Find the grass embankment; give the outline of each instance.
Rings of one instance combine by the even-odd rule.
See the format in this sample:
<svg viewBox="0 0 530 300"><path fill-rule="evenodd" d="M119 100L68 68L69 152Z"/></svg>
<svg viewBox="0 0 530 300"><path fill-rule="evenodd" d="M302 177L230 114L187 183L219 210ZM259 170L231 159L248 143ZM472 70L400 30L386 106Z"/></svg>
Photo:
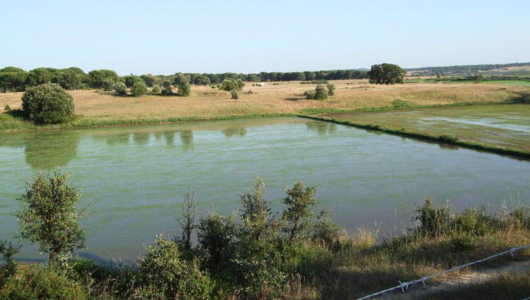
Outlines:
<svg viewBox="0 0 530 300"><path fill-rule="evenodd" d="M301 84L297 82L271 84L261 87L247 83L237 101L230 98L230 93L205 86L193 86L190 97L147 95L137 98L130 96L118 96L111 92L94 91L90 90L69 91L75 100L77 119L65 127L84 127L167 123L190 120L208 120L260 116L291 115L301 113L307 114L343 111L385 109L394 106L395 101L408 101L418 106L449 105L468 103L507 102L520 98L527 88L515 86L508 86L503 88L493 85L431 84L425 83L384 86L371 85L365 80L345 80L343 81L331 81L336 87L336 95L323 101L305 99L303 95L305 90L314 89L315 84ZM21 93L2 93L0 97L0 107L9 103L12 109L19 108ZM0 130L23 129L35 129L30 126L12 126L13 120L3 120L0 124ZM246 93L252 89L252 94Z"/></svg>
<svg viewBox="0 0 530 300"><path fill-rule="evenodd" d="M386 133L415 139L429 142L442 143L471 149L481 151L515 157L519 158L530 159L530 152L513 149L499 147L485 144L461 141L456 137L448 135L436 135L427 133L409 132L405 129L392 129L375 124L366 124L349 121L338 120L330 117L299 115L301 117L344 125L351 126L372 131L377 131Z"/></svg>

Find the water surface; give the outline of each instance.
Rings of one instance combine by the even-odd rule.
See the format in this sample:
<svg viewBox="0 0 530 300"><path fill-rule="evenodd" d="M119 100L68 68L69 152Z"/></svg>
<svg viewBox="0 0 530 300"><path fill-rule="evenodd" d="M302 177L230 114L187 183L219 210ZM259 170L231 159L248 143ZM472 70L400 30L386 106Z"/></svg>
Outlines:
<svg viewBox="0 0 530 300"><path fill-rule="evenodd" d="M179 125L4 134L0 135L0 238L14 238L18 233L18 224L11 214L20 208L19 198L24 192L25 184L37 170L49 171L58 166L71 173L74 186L83 186L82 206L90 203L89 213L82 221L82 227L88 231L87 249L79 251L81 255L102 260L135 260L145 245L153 243L157 234L165 232L171 235L181 234L177 221L183 194L194 191L202 214L213 208L226 215L239 207L240 195L252 186L256 175L265 179L266 196L274 210L281 211L285 187L301 179L306 184L319 186L316 196L321 207L331 209L336 222L350 231L360 226L377 227L383 235L399 233L408 226L414 205L431 196L439 203L449 202L457 208L474 206L498 209L501 205L530 204L530 163L501 156L416 141L390 135L378 134L340 125L297 118L263 119L188 123ZM25 245L20 257L26 259L45 259L37 254L36 248Z"/></svg>

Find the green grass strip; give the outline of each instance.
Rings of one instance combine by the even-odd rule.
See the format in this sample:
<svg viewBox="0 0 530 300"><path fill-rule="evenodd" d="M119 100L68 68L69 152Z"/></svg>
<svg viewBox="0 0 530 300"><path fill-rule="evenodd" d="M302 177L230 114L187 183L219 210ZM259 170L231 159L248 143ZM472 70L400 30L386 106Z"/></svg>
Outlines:
<svg viewBox="0 0 530 300"><path fill-rule="evenodd" d="M297 115L300 117L321 121L330 122L342 125L350 126L371 131L377 131L389 134L401 136L418 140L436 143L442 143L484 152L492 153L526 160L530 160L530 152L507 148L503 148L479 143L461 141L456 137L445 135L434 135L407 131L402 129L398 130L392 129L378 125L357 123L349 121L343 121L327 117L306 115Z"/></svg>

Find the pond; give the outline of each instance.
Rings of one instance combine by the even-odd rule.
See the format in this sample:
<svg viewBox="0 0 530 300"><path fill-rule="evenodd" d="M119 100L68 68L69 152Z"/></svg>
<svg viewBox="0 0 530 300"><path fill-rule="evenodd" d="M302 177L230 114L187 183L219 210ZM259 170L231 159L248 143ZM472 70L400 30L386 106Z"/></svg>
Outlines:
<svg viewBox="0 0 530 300"><path fill-rule="evenodd" d="M49 171L58 166L72 174L71 180L75 186L83 186L81 206L89 204L88 214L81 222L87 233L87 248L76 252L82 256L104 261L118 261L129 262L136 259L145 245L153 244L156 235L165 232L171 236L180 234L178 223L183 195L194 191L199 209L203 215L213 208L226 215L239 207L240 195L252 186L257 175L266 181L265 196L274 210L281 211L285 188L300 180L305 184L316 186L319 207L331 210L335 221L351 233L360 226L378 229L381 236L399 234L409 226L414 207L428 197L443 205L447 201L458 209L475 206L495 211L505 204L508 208L521 204L530 205L530 162L506 157L375 133L335 124L298 118L271 118L261 119L200 122L172 125L0 134L0 239L14 239L18 233L18 224L12 214L20 208L20 196L24 193L25 185L38 170ZM37 247L24 244L20 258L30 260L44 260L47 256L38 254Z"/></svg>

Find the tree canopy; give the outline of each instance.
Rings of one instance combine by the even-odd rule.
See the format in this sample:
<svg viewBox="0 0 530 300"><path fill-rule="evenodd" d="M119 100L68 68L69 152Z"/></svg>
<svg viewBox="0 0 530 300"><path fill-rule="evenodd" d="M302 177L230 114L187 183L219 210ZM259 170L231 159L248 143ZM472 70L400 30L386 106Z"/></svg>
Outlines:
<svg viewBox="0 0 530 300"><path fill-rule="evenodd" d="M392 64L384 63L382 64L372 65L371 69L368 73L370 83L375 84L387 84L403 83L403 80L407 72L399 66Z"/></svg>

